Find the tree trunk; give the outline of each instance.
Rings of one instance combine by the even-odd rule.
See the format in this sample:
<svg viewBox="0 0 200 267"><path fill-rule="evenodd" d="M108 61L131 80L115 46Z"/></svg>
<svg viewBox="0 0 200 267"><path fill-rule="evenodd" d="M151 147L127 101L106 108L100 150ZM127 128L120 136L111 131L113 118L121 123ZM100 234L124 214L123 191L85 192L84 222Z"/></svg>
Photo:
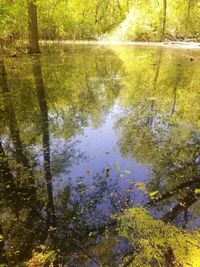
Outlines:
<svg viewBox="0 0 200 267"><path fill-rule="evenodd" d="M28 3L28 21L29 39L29 53L40 53L38 38L38 34L37 17L37 10L36 1L34 0L28 0L27 5Z"/></svg>
<svg viewBox="0 0 200 267"><path fill-rule="evenodd" d="M161 43L164 39L165 37L166 26L166 22L167 8L167 0L163 0L163 10L162 21L162 25L161 40L160 39Z"/></svg>
<svg viewBox="0 0 200 267"><path fill-rule="evenodd" d="M190 15L191 4L191 0L188 0L187 16L186 18L185 31L185 37L187 37L188 30L188 26Z"/></svg>

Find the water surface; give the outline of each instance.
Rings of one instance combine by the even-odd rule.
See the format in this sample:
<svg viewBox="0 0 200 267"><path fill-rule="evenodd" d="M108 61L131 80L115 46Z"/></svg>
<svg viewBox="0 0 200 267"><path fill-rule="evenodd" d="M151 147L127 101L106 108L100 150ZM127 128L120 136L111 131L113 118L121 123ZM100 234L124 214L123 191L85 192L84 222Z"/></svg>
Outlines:
<svg viewBox="0 0 200 267"><path fill-rule="evenodd" d="M152 215L166 221L190 228L199 226L199 207L198 190L200 186L199 178L200 142L200 53L196 52L155 47L129 46L67 45L63 47L54 46L43 48L41 56L25 56L14 58L4 58L1 62L0 125L1 211L1 230L6 236L5 249L8 255L10 266L18 266L30 257L32 252L42 244L46 244L49 237L47 230L57 231L54 240L64 263L68 262L68 266L96 266L99 259L105 266L118 266L115 260L110 265L106 265L107 256L94 250L98 243L99 233L93 238L92 233L113 221L113 216L121 213L125 208L141 205L148 207ZM85 250L90 254L93 247L93 258L82 255ZM119 254L113 253L116 258L120 258Z"/></svg>

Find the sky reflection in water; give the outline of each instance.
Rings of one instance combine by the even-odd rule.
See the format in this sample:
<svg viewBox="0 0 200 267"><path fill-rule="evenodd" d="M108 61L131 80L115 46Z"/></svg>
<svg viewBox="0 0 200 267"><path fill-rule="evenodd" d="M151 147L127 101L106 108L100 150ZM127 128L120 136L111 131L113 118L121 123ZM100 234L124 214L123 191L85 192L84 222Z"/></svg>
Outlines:
<svg viewBox="0 0 200 267"><path fill-rule="evenodd" d="M40 56L12 58L5 58L1 66L2 82L2 92L0 96L0 130L2 150L2 171L9 179L2 179L2 188L11 188L10 198L3 190L1 204L3 210L9 208L16 210L16 197L12 192L29 190L33 178L40 203L32 201L42 214L47 210L47 222L53 224L52 211L64 223L60 225L63 232L65 223L81 227L85 222L88 229L98 221L107 220L109 216L127 207L129 197L133 197L131 205L147 205L155 216L184 225L198 225L198 199L193 197L195 190L199 188L200 182L195 178L199 176L200 144L200 108L199 104L200 94L199 76L200 78L199 54L195 52L151 47L111 46L69 46L61 48L45 48ZM17 209L22 210L30 208L30 204L19 201ZM106 215L104 214L105 207L109 208Z"/></svg>

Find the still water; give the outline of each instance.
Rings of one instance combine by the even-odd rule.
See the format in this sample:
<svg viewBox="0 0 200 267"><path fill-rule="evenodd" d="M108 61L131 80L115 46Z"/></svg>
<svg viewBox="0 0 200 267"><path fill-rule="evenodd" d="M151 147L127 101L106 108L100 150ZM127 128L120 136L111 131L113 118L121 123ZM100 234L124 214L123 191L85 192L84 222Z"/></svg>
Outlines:
<svg viewBox="0 0 200 267"><path fill-rule="evenodd" d="M128 46L67 45L63 47L44 47L40 56L23 56L15 58L6 57L1 61L0 122L0 184L1 226L0 230L1 262L5 262L10 266L21 266L31 258L35 251L39 253L49 247L58 252L61 266L120 266L120 260L129 245L125 242L117 242L113 227L116 217L129 207L145 206L155 218L190 229L199 227L200 149L200 52L153 47ZM107 245L103 241L108 232L113 236ZM50 266L43 264L30 263L26 266ZM49 251L48 257L53 257Z"/></svg>

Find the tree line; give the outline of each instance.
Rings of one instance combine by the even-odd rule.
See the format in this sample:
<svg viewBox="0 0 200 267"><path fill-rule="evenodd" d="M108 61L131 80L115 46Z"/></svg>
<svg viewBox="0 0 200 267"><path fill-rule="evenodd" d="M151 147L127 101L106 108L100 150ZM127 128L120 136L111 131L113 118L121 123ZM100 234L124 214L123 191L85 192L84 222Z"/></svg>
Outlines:
<svg viewBox="0 0 200 267"><path fill-rule="evenodd" d="M137 41L162 41L166 39L183 39L188 38L198 40L199 36L198 30L200 25L200 0L176 0L178 1L166 0L159 1L153 0L84 0L80 1L76 0L2 0L0 8L0 28L1 44L9 43L13 40L27 40L29 37L29 51L39 52L38 39L45 40L65 39L70 40L80 40L87 39L87 40L112 37L114 39Z"/></svg>

